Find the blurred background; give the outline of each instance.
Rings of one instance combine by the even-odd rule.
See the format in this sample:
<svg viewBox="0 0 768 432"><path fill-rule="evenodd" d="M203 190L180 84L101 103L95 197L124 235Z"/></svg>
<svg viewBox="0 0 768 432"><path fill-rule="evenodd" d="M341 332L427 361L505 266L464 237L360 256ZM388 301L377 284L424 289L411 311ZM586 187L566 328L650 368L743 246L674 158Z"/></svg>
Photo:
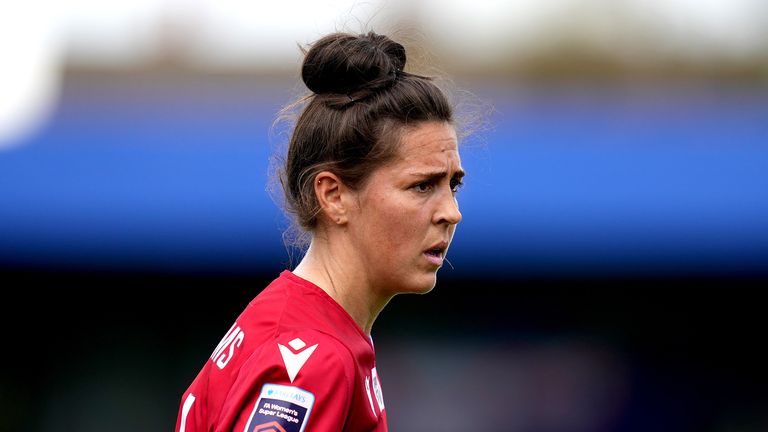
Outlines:
<svg viewBox="0 0 768 432"><path fill-rule="evenodd" d="M0 279L3 291L0 429L11 431L173 430L181 395L242 308L291 261L281 236L288 223L268 193L270 155L285 142L285 130L272 128L278 110L303 92L298 72L302 46L333 30L385 32L406 45L412 70L439 72L452 80L457 103L471 133L464 141L461 154L468 176L459 197L464 217L435 291L427 295L396 297L373 327L391 430L448 432L470 430L528 432L637 431L768 431L768 380L763 292L768 282L768 4L761 0L480 0L282 1L144 0L120 2L30 0L0 3Z"/></svg>

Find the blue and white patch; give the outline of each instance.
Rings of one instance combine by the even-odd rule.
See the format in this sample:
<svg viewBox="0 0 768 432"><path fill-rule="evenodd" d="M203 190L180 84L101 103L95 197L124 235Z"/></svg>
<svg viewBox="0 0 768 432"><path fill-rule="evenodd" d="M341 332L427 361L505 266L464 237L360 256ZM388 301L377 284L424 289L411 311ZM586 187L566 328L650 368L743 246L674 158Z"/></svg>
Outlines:
<svg viewBox="0 0 768 432"><path fill-rule="evenodd" d="M262 388L261 392L247 423L244 432L303 432L309 417L315 398L312 393L296 387L272 384L265 384Z"/></svg>

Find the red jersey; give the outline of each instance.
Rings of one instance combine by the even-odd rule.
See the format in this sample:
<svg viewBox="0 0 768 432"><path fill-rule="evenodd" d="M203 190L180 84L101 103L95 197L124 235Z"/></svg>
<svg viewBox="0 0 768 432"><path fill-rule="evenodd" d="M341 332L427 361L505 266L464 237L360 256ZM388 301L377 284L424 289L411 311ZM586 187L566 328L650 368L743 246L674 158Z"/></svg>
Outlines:
<svg viewBox="0 0 768 432"><path fill-rule="evenodd" d="M320 288L288 271L284 271L248 305L218 345L198 375L183 396L176 426L176 432L223 431L266 432L387 431L384 403L372 343L346 311Z"/></svg>

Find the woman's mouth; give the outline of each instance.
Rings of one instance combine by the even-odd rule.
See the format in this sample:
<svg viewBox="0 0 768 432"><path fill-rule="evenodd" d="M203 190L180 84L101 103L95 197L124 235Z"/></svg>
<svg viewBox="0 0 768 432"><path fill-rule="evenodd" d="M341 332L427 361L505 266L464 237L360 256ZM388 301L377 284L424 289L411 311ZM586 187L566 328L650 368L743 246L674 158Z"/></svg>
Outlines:
<svg viewBox="0 0 768 432"><path fill-rule="evenodd" d="M431 264L438 266L442 266L444 257L445 247L436 247L426 250L424 253L424 255Z"/></svg>

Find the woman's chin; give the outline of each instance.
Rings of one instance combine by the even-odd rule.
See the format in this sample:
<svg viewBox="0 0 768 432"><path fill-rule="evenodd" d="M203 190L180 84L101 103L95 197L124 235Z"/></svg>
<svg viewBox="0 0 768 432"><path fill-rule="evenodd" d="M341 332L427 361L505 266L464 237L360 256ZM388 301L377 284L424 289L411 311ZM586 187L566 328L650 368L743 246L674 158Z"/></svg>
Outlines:
<svg viewBox="0 0 768 432"><path fill-rule="evenodd" d="M431 272L413 279L410 284L404 287L405 289L401 293L424 294L428 293L436 286L436 272Z"/></svg>

